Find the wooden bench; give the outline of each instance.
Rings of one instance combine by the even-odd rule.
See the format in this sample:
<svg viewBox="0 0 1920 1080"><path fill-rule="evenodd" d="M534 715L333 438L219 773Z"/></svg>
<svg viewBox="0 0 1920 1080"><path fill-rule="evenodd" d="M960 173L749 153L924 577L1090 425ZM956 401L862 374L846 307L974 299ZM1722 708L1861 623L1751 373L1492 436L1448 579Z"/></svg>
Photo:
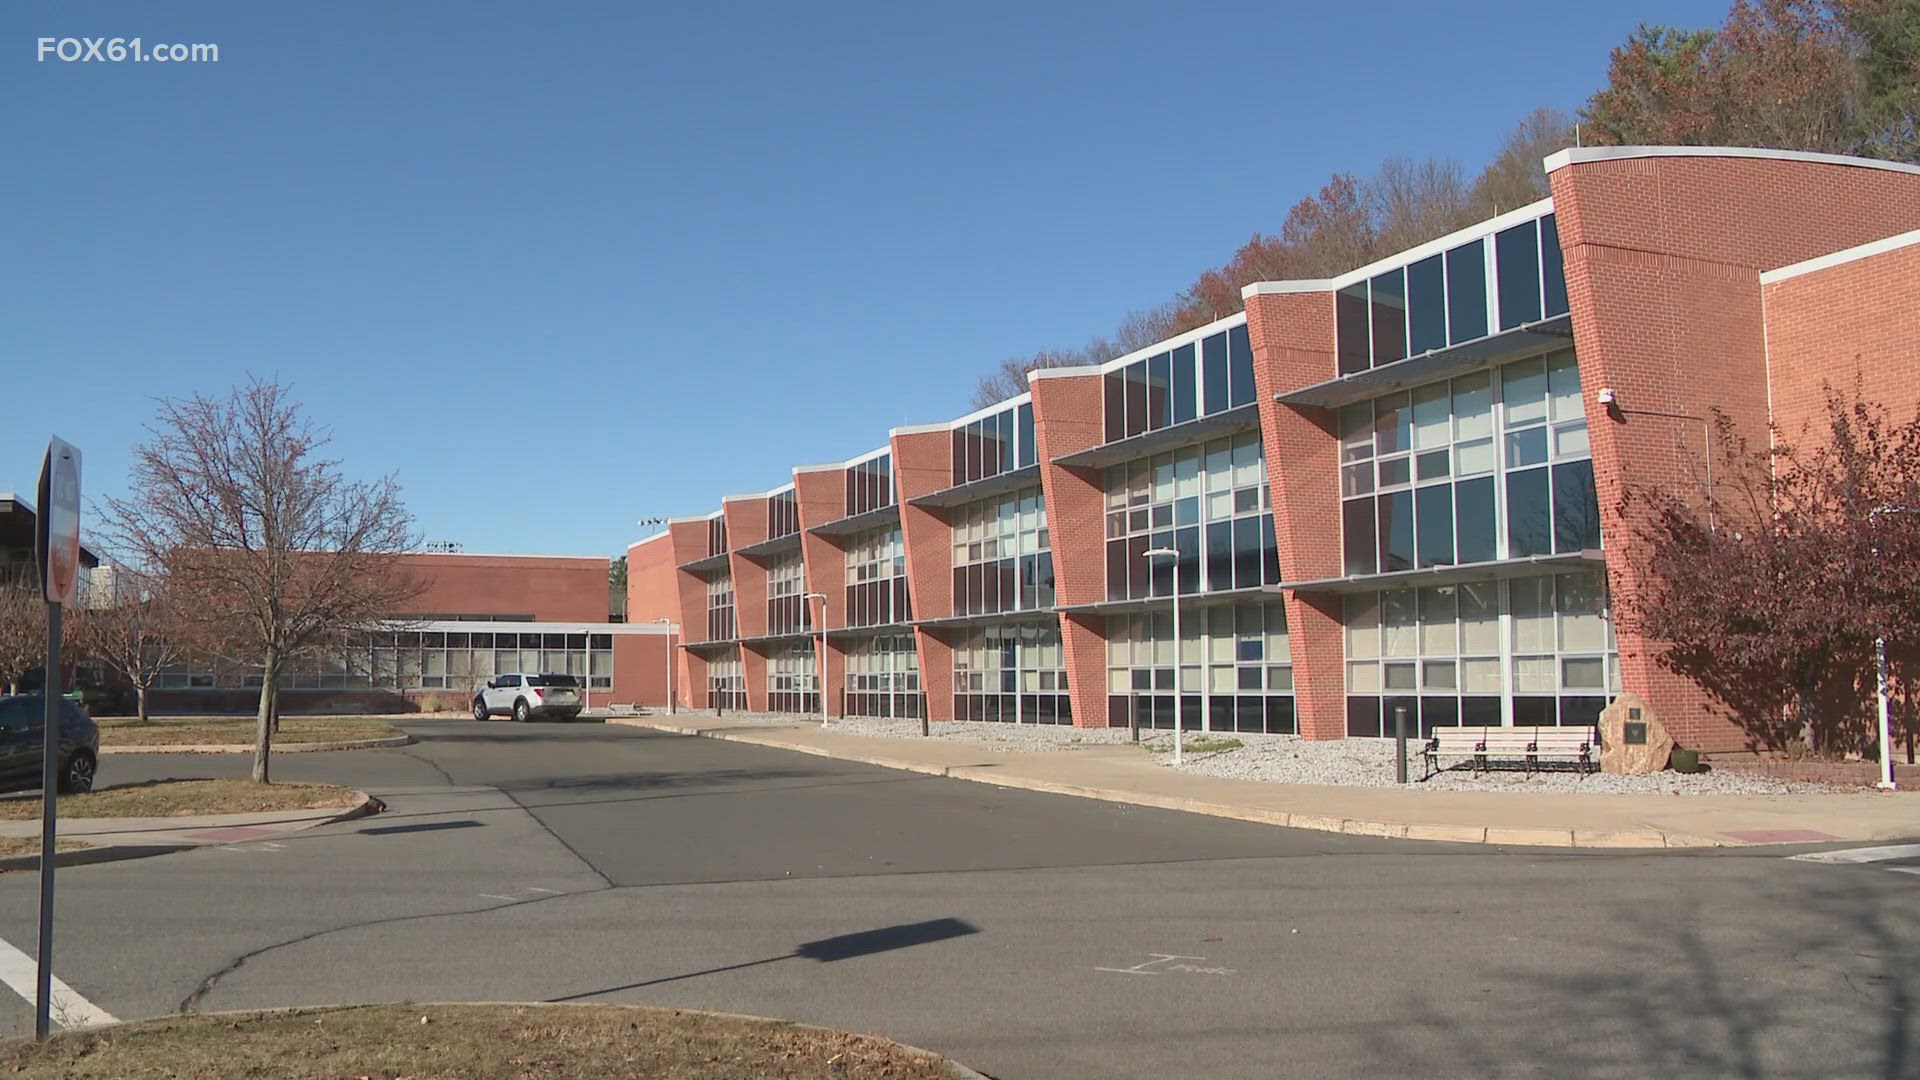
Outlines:
<svg viewBox="0 0 1920 1080"><path fill-rule="evenodd" d="M607 709L610 714L616 716L632 716L639 715L641 709L635 704L627 703L608 704Z"/></svg>
<svg viewBox="0 0 1920 1080"><path fill-rule="evenodd" d="M1494 761L1522 763L1529 775L1543 759L1563 760L1578 764L1583 775L1592 772L1596 766L1595 753L1598 746L1596 729L1590 726L1550 727L1436 726L1423 751L1426 767L1425 780L1441 770L1440 758L1471 758L1476 774L1487 770Z"/></svg>

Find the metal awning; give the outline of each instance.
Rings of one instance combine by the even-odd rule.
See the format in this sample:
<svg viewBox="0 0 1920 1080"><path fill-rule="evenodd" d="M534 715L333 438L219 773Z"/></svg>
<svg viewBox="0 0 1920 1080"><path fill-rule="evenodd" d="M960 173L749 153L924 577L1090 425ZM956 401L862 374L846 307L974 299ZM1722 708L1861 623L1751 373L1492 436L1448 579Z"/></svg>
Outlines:
<svg viewBox="0 0 1920 1080"><path fill-rule="evenodd" d="M1258 404L1250 403L1219 412L1051 459L1054 464L1086 468L1104 467L1259 427Z"/></svg>
<svg viewBox="0 0 1920 1080"><path fill-rule="evenodd" d="M1032 486L1039 481L1039 466L1034 464L937 491L908 500L911 505L933 508L953 507Z"/></svg>
<svg viewBox="0 0 1920 1080"><path fill-rule="evenodd" d="M680 648L692 650L702 650L728 648L733 648L740 644L739 639L717 639L704 641L684 642L680 644Z"/></svg>
<svg viewBox="0 0 1920 1080"><path fill-rule="evenodd" d="M713 570L724 569L729 566L729 558L728 553L722 553L705 557L680 564L679 569L690 573L703 574Z"/></svg>
<svg viewBox="0 0 1920 1080"><path fill-rule="evenodd" d="M825 523L808 529L809 533L821 536L841 536L857 534L897 524L900 520L898 503L892 504Z"/></svg>
<svg viewBox="0 0 1920 1080"><path fill-rule="evenodd" d="M1153 597L1101 602L1063 607L1059 609L1063 614L1086 615L1102 615L1125 614L1168 610L1172 597L1168 595ZM1192 607L1204 607L1266 597L1274 587L1269 586L1186 594L1179 597L1183 610Z"/></svg>
<svg viewBox="0 0 1920 1080"><path fill-rule="evenodd" d="M1545 576L1582 568L1604 568L1605 555L1597 548L1578 552L1375 574L1347 576L1268 586L1266 590L1277 592L1352 593L1404 587L1433 586L1472 581Z"/></svg>
<svg viewBox="0 0 1920 1080"><path fill-rule="evenodd" d="M751 636L738 639L738 644L755 647L787 641L804 640L812 640L818 636L817 632L812 630L805 630L782 633Z"/></svg>
<svg viewBox="0 0 1920 1080"><path fill-rule="evenodd" d="M798 551L800 547L800 534L795 532L749 545L734 548L733 553L758 559L780 554L790 551Z"/></svg>
<svg viewBox="0 0 1920 1080"><path fill-rule="evenodd" d="M997 624L1015 623L1024 624L1053 623L1057 618L1056 609L1031 609L1027 610L954 616L916 620L913 624L915 628L931 630L958 629Z"/></svg>
<svg viewBox="0 0 1920 1080"><path fill-rule="evenodd" d="M1336 408L1403 389L1470 372L1551 349L1564 347L1572 343L1571 315L1562 315L1501 333L1347 375L1276 396L1284 404Z"/></svg>

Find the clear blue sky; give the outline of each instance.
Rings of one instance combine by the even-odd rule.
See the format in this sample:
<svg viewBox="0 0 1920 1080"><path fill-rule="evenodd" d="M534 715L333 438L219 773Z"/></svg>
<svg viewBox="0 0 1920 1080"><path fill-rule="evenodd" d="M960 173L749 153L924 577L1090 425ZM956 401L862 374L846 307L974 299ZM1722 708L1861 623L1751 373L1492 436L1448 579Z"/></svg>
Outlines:
<svg viewBox="0 0 1920 1080"><path fill-rule="evenodd" d="M779 486L794 465L840 460L882 444L888 427L962 415L976 377L1002 358L1107 332L1126 312L1164 300L1341 169L1368 172L1388 155L1449 156L1476 170L1511 125L1537 104L1573 110L1603 79L1607 53L1640 21L1715 25L1728 0L1637 0L1591 5L1482 0L1471 17L1429 0L1338 4L658 4L14 2L0 68L6 169L0 171L0 347L10 419L0 430L0 488L31 492L49 428L84 449L88 494L118 493L156 395L222 392L252 374L289 379L352 475L396 471L424 534L486 552L617 554L641 534L636 517L707 513L723 495ZM219 45L218 64L40 63L41 37L118 36Z"/></svg>

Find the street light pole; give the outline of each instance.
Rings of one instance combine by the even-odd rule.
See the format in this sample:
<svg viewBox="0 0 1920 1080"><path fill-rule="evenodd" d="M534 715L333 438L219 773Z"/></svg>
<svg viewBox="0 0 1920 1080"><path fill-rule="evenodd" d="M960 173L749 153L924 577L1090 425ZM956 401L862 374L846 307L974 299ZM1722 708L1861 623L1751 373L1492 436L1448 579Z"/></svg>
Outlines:
<svg viewBox="0 0 1920 1080"><path fill-rule="evenodd" d="M1876 787L1885 790L1898 790L1894 775L1890 721L1890 685L1885 636L1876 635L1875 648L1876 657L1877 711L1881 778ZM1909 507L1879 506L1869 510L1869 525L1873 524L1881 514L1910 513L1920 508ZM1877 545L1874 550L1877 557Z"/></svg>
<svg viewBox="0 0 1920 1080"><path fill-rule="evenodd" d="M666 658L666 693L667 707L669 715L674 714L676 705L673 683L673 677L675 668L673 646L672 623L670 619L663 617L652 621L665 625L667 629Z"/></svg>
<svg viewBox="0 0 1920 1080"><path fill-rule="evenodd" d="M823 730L828 720L827 701L826 629L828 596L820 593L806 593L804 599L816 599L820 600L820 615L817 626L819 633L818 662L818 685L817 689L820 701L820 713Z"/></svg>
<svg viewBox="0 0 1920 1080"><path fill-rule="evenodd" d="M1174 694L1174 720L1173 765L1180 766L1183 760L1183 726L1182 671L1180 611L1179 552L1172 548L1153 548L1142 553L1148 558L1172 558L1172 627L1174 670L1173 688Z"/></svg>

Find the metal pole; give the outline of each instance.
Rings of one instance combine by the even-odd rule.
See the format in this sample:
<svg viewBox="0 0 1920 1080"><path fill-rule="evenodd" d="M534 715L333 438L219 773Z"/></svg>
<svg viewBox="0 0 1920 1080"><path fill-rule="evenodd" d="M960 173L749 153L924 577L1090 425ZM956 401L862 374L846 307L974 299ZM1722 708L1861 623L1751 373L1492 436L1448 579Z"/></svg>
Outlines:
<svg viewBox="0 0 1920 1080"><path fill-rule="evenodd" d="M1893 746L1890 729L1889 676L1885 637L1877 637L1875 642L1877 674L1878 706L1878 728L1880 752L1881 778L1877 786L1885 790L1897 790L1892 757Z"/></svg>
<svg viewBox="0 0 1920 1080"><path fill-rule="evenodd" d="M44 706L43 715L42 820L37 952L35 1033L37 1039L45 1039L50 1034L53 939L53 909L55 878L57 767L60 732L60 651L63 609L59 603L48 603L47 608L48 635L43 683Z"/></svg>
<svg viewBox="0 0 1920 1080"><path fill-rule="evenodd" d="M666 662L666 691L668 712L670 716L676 712L677 700L674 690L674 676L675 672L673 636L669 625L667 637Z"/></svg>
<svg viewBox="0 0 1920 1080"><path fill-rule="evenodd" d="M1396 755L1395 760L1396 784L1408 784L1407 731L1407 706L1397 704L1394 708L1395 718Z"/></svg>
<svg viewBox="0 0 1920 1080"><path fill-rule="evenodd" d="M1176 558L1172 566L1172 627L1174 670L1173 686L1174 696L1174 740L1173 765L1178 766L1183 762L1183 732L1184 724L1181 671L1182 673L1180 606L1179 575L1179 564Z"/></svg>
<svg viewBox="0 0 1920 1080"><path fill-rule="evenodd" d="M1141 699L1137 693L1131 696L1129 712L1130 716L1129 725L1132 743L1138 743L1140 735L1139 718Z"/></svg>

